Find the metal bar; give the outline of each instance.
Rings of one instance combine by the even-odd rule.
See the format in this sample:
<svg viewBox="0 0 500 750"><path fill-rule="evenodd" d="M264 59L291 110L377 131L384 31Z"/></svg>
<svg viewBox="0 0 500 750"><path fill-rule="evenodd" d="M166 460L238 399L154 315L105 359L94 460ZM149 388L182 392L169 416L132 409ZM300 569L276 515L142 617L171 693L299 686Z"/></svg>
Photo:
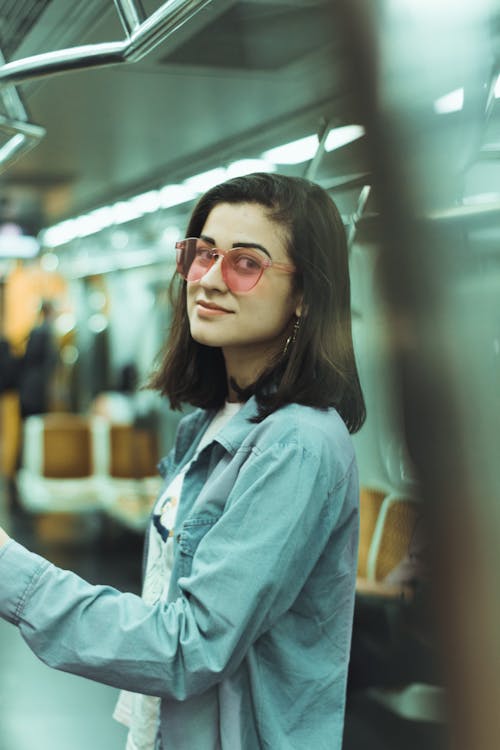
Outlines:
<svg viewBox="0 0 500 750"><path fill-rule="evenodd" d="M0 90L0 97L9 117L0 116L0 129L12 136L0 149L0 171L5 170L10 164L32 148L44 137L46 131L43 127L29 123L27 113L21 98L15 87L9 85ZM4 56L0 49L0 62L4 62Z"/></svg>
<svg viewBox="0 0 500 750"><path fill-rule="evenodd" d="M37 145L39 138L31 138L24 134L18 133L11 138L0 149L0 172L4 171L9 166L16 160Z"/></svg>
<svg viewBox="0 0 500 750"><path fill-rule="evenodd" d="M28 118L24 105L15 87L13 86L6 86L0 90L0 95L3 101L5 108L9 115L20 120L27 120ZM0 52L0 66L5 65L5 58L1 49Z"/></svg>
<svg viewBox="0 0 500 750"><path fill-rule="evenodd" d="M362 173L351 175L346 175L339 178L327 180L319 180L318 182L325 190L333 192L340 192L356 188L360 188L367 184L371 184L372 176L369 172Z"/></svg>
<svg viewBox="0 0 500 750"><path fill-rule="evenodd" d="M80 46L39 54L8 63L0 67L0 86L8 84L19 84L29 80L70 71L138 61L202 9L210 4L213 0L169 0L135 29L129 39L123 41Z"/></svg>
<svg viewBox="0 0 500 750"><path fill-rule="evenodd" d="M318 147L313 157L307 166L304 175L305 178L313 181L325 152L325 145L330 129L330 120L324 120L319 130L318 137Z"/></svg>
<svg viewBox="0 0 500 750"><path fill-rule="evenodd" d="M76 70L115 64L123 62L124 57L123 52L126 46L126 42L115 42L93 45L87 45L44 53L8 63L0 68L0 85L22 83L26 81L72 70Z"/></svg>
<svg viewBox="0 0 500 750"><path fill-rule="evenodd" d="M115 5L121 22L127 35L130 36L135 30L139 26L145 21L147 17L141 2L138 0L114 0Z"/></svg>
<svg viewBox="0 0 500 750"><path fill-rule="evenodd" d="M168 0L143 23L134 32L124 52L124 56L127 61L136 62L146 55L151 51L168 36L174 32L198 12L210 4L213 0Z"/></svg>
<svg viewBox="0 0 500 750"><path fill-rule="evenodd" d="M6 110L10 115L18 120L27 121L28 117L27 113L17 90L14 86L8 86L0 89L0 96L2 99Z"/></svg>
<svg viewBox="0 0 500 750"><path fill-rule="evenodd" d="M359 196L356 210L351 217L347 238L348 249L351 249L356 235L357 227L365 209L371 190L371 185L364 185Z"/></svg>
<svg viewBox="0 0 500 750"><path fill-rule="evenodd" d="M10 118L0 115L0 129L8 133L15 134L21 134L27 137L39 140L45 135L45 128L25 121L14 120Z"/></svg>

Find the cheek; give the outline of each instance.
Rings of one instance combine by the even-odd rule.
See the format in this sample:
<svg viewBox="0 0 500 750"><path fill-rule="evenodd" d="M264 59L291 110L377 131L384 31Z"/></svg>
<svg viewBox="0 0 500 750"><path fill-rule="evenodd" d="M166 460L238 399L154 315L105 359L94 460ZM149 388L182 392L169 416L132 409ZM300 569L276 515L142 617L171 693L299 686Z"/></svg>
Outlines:
<svg viewBox="0 0 500 750"><path fill-rule="evenodd" d="M271 289L258 295L251 300L246 300L245 311L246 316L253 326L274 330L284 328L290 320L294 312L295 308L292 296L288 288L284 289Z"/></svg>
<svg viewBox="0 0 500 750"><path fill-rule="evenodd" d="M192 316L194 310L195 302L194 303L195 297L195 291L189 283L186 287L186 304L187 314L190 321Z"/></svg>

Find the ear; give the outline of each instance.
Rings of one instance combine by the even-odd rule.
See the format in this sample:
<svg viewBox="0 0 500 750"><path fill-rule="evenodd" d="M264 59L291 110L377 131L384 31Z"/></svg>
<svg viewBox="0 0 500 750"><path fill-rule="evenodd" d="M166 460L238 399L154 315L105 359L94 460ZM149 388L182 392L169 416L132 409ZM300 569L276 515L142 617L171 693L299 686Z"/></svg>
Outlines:
<svg viewBox="0 0 500 750"><path fill-rule="evenodd" d="M305 307L303 303L303 296L302 294L297 298L297 303L295 309L295 315L297 318L301 318L304 313L305 315Z"/></svg>

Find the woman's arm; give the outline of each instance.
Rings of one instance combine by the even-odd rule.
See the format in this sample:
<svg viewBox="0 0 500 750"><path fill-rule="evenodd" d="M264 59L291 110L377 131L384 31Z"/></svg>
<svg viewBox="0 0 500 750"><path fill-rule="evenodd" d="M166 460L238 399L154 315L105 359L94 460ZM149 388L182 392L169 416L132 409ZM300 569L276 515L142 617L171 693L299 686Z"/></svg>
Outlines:
<svg viewBox="0 0 500 750"><path fill-rule="evenodd" d="M338 556L343 556L355 536L354 504L343 502L356 491L352 473L343 477L341 485L332 486L332 474L320 458L306 455L297 445L277 447L251 458L237 480L227 504L227 508L194 549L191 571L178 582L182 593L173 604L149 606L139 597L102 586L91 586L76 575L59 569L13 542L0 550L0 615L17 626L33 651L48 665L118 687L181 700L211 687L236 669L255 640L293 604L333 532L338 535ZM353 563L350 549L348 564Z"/></svg>

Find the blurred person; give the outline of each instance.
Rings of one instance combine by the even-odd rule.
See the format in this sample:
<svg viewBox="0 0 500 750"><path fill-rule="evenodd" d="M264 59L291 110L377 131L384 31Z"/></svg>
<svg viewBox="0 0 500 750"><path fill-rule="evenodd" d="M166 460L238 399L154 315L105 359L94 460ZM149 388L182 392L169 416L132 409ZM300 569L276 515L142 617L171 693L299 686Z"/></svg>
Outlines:
<svg viewBox="0 0 500 750"><path fill-rule="evenodd" d="M270 174L256 174L233 179L206 192L193 211L185 239L176 243L178 276L171 288L174 316L163 359L150 381L177 409L187 403L197 408L181 420L172 452L159 464L165 485L154 507L146 538L143 597L84 582L72 572L61 570L0 533L0 616L17 626L34 653L51 666L123 689L114 716L128 726L127 750L229 750L341 748L357 562L358 524L358 477L351 436L364 422L365 410L352 345L348 262L345 232L339 212L325 191L306 180Z"/></svg>
<svg viewBox="0 0 500 750"><path fill-rule="evenodd" d="M22 359L19 377L19 392L21 415L24 418L31 415L43 414L49 411L51 383L58 357L58 353L53 330L54 309L51 302L43 300L40 306L39 318L28 338L24 355Z"/></svg>
<svg viewBox="0 0 500 750"><path fill-rule="evenodd" d="M0 394L9 390L17 390L21 363L21 358L14 353L9 340L0 333Z"/></svg>

